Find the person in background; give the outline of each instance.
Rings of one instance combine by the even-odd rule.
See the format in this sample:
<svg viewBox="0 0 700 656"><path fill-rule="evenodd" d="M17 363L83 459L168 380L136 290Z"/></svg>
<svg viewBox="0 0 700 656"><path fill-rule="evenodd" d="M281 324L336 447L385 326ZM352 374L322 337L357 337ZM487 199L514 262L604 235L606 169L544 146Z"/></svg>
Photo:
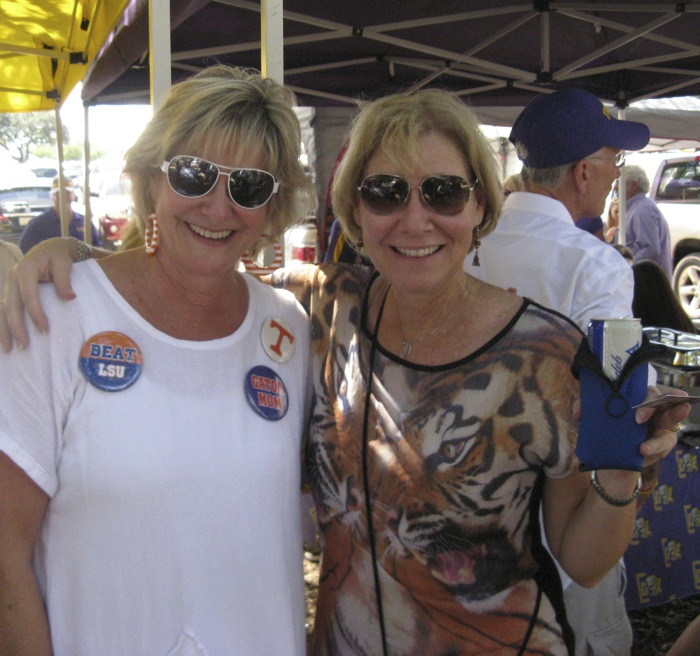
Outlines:
<svg viewBox="0 0 700 656"><path fill-rule="evenodd" d="M537 501L544 497L543 515L554 551L579 582L590 586L616 561L632 534L635 499L640 492L638 473L614 470L598 472L598 489L576 468L574 408L579 386L571 373L571 361L583 335L562 315L466 274L461 265L493 228L502 199L497 162L472 113L454 96L434 89L384 98L364 106L353 125L348 150L334 182L333 205L350 240L367 254L377 269L343 265L302 266L273 273L273 284L293 290L311 313L314 397L311 431L305 449L307 471L325 541L312 654L412 654L567 653L567 636L559 584L551 562L539 545ZM675 445L675 435L667 429L688 414L687 403L657 416L640 451L649 466ZM28 260L24 272L43 270L41 249ZM637 420L648 421L654 409L638 409ZM67 291L65 276L56 286ZM53 261L53 272L66 271Z"/></svg>
<svg viewBox="0 0 700 656"><path fill-rule="evenodd" d="M368 265L370 261L357 250L348 242L343 230L341 223L335 215L333 211L332 200L332 187L335 173L342 159L347 148L347 143L345 143L339 152L329 180L326 202L325 216L327 221L331 220L328 236L328 244L324 254L324 262L349 263L349 264Z"/></svg>
<svg viewBox="0 0 700 656"><path fill-rule="evenodd" d="M333 219L329 232L329 242L324 257L324 262L346 263L366 266L370 264L368 258L350 244L342 228L342 224L337 217Z"/></svg>
<svg viewBox="0 0 700 656"><path fill-rule="evenodd" d="M635 165L627 167L625 172L626 190L626 245L633 251L635 258L635 262L645 259L649 259L655 261L667 275L670 281L673 273L673 267L670 236L668 224L654 201L647 196L650 186L646 172L639 166Z"/></svg>
<svg viewBox="0 0 700 656"><path fill-rule="evenodd" d="M636 261L632 266L635 284L633 302L633 316L639 318L643 326L663 327L693 333L697 332L695 327L680 303L665 273L657 263L651 260Z"/></svg>
<svg viewBox="0 0 700 656"><path fill-rule="evenodd" d="M604 226L601 216L595 217L583 217L576 222L577 227L593 235L599 239L605 242L604 231Z"/></svg>
<svg viewBox="0 0 700 656"><path fill-rule="evenodd" d="M4 296L5 281L8 271L22 258L22 253L17 245L1 240L0 241L0 299Z"/></svg>
<svg viewBox="0 0 700 656"><path fill-rule="evenodd" d="M510 137L523 164L524 191L506 197L498 226L481 247L480 268L465 260L465 269L481 279L517 292L569 317L585 332L591 319L632 316L633 282L631 267L608 245L575 226L583 216L600 216L604 211L606 199L624 163L624 150L642 149L650 139L649 129L641 123L615 120L595 96L581 89L567 89L538 97L529 103L514 122ZM622 563L618 563L598 585L588 590L574 582L563 572L564 598L568 617L576 636L576 656L628 656L632 642L632 628L626 613L624 598L625 573Z"/></svg>
<svg viewBox="0 0 700 656"><path fill-rule="evenodd" d="M482 279L504 286L517 288L519 292L570 317L585 332L592 316L609 317L630 316L633 291L632 271L614 251L575 225L582 216L601 216L613 182L620 176L620 168L624 163L624 150L644 148L650 137L649 129L642 123L614 120L596 97L581 89L568 89L538 97L526 107L515 122L510 137L525 164L521 173L526 191L513 193L505 199L497 228L483 248L480 267L471 267L470 262L465 262L465 269ZM547 271L557 272L550 275L542 275Z"/></svg>
<svg viewBox="0 0 700 656"><path fill-rule="evenodd" d="M53 206L41 214L31 219L23 231L20 241L20 248L25 255L32 247L41 242L48 239L61 236L61 212L59 188L60 184L58 175L52 182L51 195ZM75 199L74 187L70 178L65 177L65 210L70 217L69 230L69 235L84 242L84 216L72 210L72 204ZM101 245L98 232L93 226L92 243L97 246Z"/></svg>
<svg viewBox="0 0 700 656"><path fill-rule="evenodd" d="M51 332L32 332L32 348L0 356L0 392L0 653L4 656L97 654L101 656L305 654L305 617L301 522L301 440L309 404L309 333L307 316L293 297L237 272L238 259L277 239L312 207L313 189L299 160L301 135L291 93L273 81L243 70L216 65L174 86L126 157L125 172L129 177L142 246L75 266L71 278L78 298L68 305L47 292L41 298L52 318ZM85 259L90 250L82 241L57 239Z"/></svg>
<svg viewBox="0 0 700 656"><path fill-rule="evenodd" d="M617 243L617 234L619 226L619 198L616 197L611 200L609 207L607 219L605 226L605 240L609 243L613 244Z"/></svg>

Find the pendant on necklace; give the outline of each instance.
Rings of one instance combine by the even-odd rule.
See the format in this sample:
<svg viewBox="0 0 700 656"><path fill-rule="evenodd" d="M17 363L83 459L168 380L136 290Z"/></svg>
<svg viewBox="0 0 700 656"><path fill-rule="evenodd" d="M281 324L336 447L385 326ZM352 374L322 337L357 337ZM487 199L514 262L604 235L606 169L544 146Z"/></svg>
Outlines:
<svg viewBox="0 0 700 656"><path fill-rule="evenodd" d="M412 348L412 343L408 341L404 341L402 347L400 355L402 358L406 358L410 356Z"/></svg>

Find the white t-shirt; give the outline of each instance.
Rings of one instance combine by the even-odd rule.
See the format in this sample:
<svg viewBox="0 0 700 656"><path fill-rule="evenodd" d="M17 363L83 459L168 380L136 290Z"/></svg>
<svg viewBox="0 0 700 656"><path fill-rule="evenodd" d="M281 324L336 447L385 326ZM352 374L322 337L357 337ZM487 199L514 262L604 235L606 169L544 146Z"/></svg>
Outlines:
<svg viewBox="0 0 700 656"><path fill-rule="evenodd" d="M591 318L610 318L632 316L634 281L631 267L611 245L576 227L567 209L560 201L538 194L526 192L516 192L507 196L495 231L482 239L480 250L480 267L471 267L471 258L465 259L465 270L476 277L503 288L515 288L518 294L532 299L567 316L586 332Z"/></svg>
<svg viewBox="0 0 700 656"><path fill-rule="evenodd" d="M236 333L220 339L198 342L175 339L152 327L118 294L95 261L74 267L73 286L79 298L71 303L60 302L48 285L40 294L52 324L48 335L31 334L32 347L0 358L0 379L13 383L0 385L0 450L4 451L51 497L36 550L36 570L47 605L55 656L114 656L297 654L305 653L304 594L300 524L300 453L308 391L309 336L307 316L290 294L270 289L245 275L251 299L249 313ZM119 331L134 340L143 355L143 369L136 383L121 391L104 391L89 383L78 365L82 345L102 331ZM247 373L260 364L273 370L282 379L290 402L285 416L271 421L260 415L246 397ZM295 354L285 363L277 363L263 350L262 327L268 317L283 318L295 339Z"/></svg>

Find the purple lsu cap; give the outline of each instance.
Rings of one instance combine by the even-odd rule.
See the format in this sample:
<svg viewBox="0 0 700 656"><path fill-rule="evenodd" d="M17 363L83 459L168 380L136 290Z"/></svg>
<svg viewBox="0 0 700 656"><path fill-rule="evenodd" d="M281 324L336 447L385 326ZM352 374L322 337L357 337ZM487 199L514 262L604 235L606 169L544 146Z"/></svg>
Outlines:
<svg viewBox="0 0 700 656"><path fill-rule="evenodd" d="M522 161L527 168L550 168L578 161L605 147L623 150L640 150L648 144L650 137L650 130L644 123L614 119L604 105L592 94L581 89L570 88L537 97L526 106L514 122L509 138L512 143L520 142L527 150L527 157Z"/></svg>

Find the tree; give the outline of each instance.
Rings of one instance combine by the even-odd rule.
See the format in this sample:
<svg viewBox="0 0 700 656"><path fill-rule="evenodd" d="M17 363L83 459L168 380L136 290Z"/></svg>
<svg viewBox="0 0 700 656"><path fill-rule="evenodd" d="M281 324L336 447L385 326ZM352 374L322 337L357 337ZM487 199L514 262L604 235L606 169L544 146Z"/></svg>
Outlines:
<svg viewBox="0 0 700 656"><path fill-rule="evenodd" d="M0 113L0 146L9 152L12 158L21 163L26 162L32 147L44 145L56 145L55 113L46 111L44 112L10 113ZM64 125L64 141L68 143L68 132Z"/></svg>
<svg viewBox="0 0 700 656"><path fill-rule="evenodd" d="M84 148L83 143L64 143L64 161L77 160L83 161L84 156ZM39 158L56 159L56 153L55 144L32 148L31 154ZM91 147L91 158L93 161L107 156L107 153L101 148L95 147Z"/></svg>

